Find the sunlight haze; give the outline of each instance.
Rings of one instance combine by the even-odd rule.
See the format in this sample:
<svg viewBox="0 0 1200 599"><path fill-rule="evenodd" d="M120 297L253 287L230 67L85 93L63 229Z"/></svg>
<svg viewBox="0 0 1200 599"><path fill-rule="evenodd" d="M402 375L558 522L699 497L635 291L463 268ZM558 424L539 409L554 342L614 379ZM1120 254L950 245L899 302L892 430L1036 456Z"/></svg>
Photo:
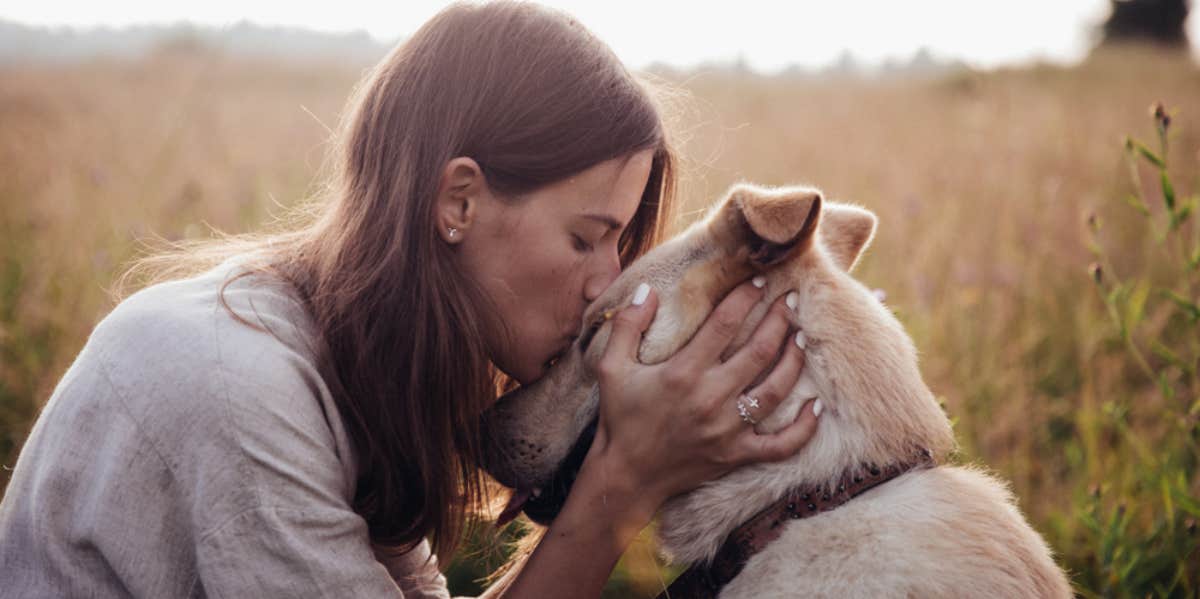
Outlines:
<svg viewBox="0 0 1200 599"><path fill-rule="evenodd" d="M734 3L656 2L618 0L607 2L558 1L544 2L572 13L610 45L625 62L639 68L658 61L682 68L706 62L729 62L740 58L752 67L770 72L792 65L820 68L837 60L848 50L856 60L869 64L908 59L925 47L939 60L961 60L980 68L1039 60L1070 62L1081 59L1093 42L1095 29L1108 13L1107 0L1011 0L1000 2L941 0L841 2L798 1L781 8L780 3L755 0ZM258 24L306 28L329 32L364 30L385 43L409 34L447 3L424 1L384 3L349 0L333 4L220 0L188 4L116 0L103 3L41 2L16 4L0 10L0 17L31 25L83 27L164 24L186 21L220 28L246 19ZM1188 26L1192 39L1197 38L1195 18Z"/></svg>

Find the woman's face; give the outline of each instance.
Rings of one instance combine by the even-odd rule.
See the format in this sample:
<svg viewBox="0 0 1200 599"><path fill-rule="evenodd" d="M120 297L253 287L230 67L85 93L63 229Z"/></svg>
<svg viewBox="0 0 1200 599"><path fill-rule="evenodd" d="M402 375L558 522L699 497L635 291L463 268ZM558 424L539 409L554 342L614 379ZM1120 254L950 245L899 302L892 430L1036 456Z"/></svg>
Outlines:
<svg viewBox="0 0 1200 599"><path fill-rule="evenodd" d="M551 361L562 353L579 333L584 308L604 291L620 272L618 240L636 212L649 177L654 151L647 150L601 163L569 178L543 187L516 199L502 199L488 192L482 194L475 222L463 237L460 250L463 267L493 301L502 325L497 333L500 338L487 340L493 364L524 385L543 377Z"/></svg>

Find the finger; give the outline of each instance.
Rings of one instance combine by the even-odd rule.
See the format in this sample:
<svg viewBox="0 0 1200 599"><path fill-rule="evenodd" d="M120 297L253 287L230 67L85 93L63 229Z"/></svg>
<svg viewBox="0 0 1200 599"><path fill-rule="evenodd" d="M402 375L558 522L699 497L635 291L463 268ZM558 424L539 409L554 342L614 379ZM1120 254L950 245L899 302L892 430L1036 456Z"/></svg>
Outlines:
<svg viewBox="0 0 1200 599"><path fill-rule="evenodd" d="M612 321L612 328L601 364L613 359L626 360L636 360L642 334L648 327L654 316L657 306L657 295L649 285L642 283L635 291L630 305L619 311Z"/></svg>
<svg viewBox="0 0 1200 599"><path fill-rule="evenodd" d="M745 388L778 359L781 348L791 326L790 320L791 316L782 297L771 306L754 333L748 340L727 362L719 367L719 380L725 381L727 392L732 393Z"/></svg>
<svg viewBox="0 0 1200 599"><path fill-rule="evenodd" d="M750 413L755 419L760 421L772 414L782 401L788 397L796 386L805 362L805 354L800 342L802 333L798 331L796 335L791 337L791 343L787 343L781 359L762 382L746 393L756 401L757 407L751 409Z"/></svg>
<svg viewBox="0 0 1200 599"><path fill-rule="evenodd" d="M814 399L804 406L794 422L776 433L765 435L756 434L752 426L742 433L740 442L744 453L743 462L778 461L792 457L809 442L816 432L820 413L820 399Z"/></svg>
<svg viewBox="0 0 1200 599"><path fill-rule="evenodd" d="M762 298L763 291L752 282L740 285L728 294L714 310L686 346L677 353L676 358L683 363L705 368L714 363L725 350L738 332L747 315Z"/></svg>

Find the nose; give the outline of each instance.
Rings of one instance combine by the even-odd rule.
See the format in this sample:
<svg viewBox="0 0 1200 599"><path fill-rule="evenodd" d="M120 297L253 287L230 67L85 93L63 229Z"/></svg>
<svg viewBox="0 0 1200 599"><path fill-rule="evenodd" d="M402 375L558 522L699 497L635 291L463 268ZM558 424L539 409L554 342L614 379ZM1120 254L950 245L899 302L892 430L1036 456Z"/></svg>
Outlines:
<svg viewBox="0 0 1200 599"><path fill-rule="evenodd" d="M621 271L619 255L614 251L611 256L607 256L594 266L592 271L588 276L584 285L584 298L587 303L595 302L609 286L619 275Z"/></svg>

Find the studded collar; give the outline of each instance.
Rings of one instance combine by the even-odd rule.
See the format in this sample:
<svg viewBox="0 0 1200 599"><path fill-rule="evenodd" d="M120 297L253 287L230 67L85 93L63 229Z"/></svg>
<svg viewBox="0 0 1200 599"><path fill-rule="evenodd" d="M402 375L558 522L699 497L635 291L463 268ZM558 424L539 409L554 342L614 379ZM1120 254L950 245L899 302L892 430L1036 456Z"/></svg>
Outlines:
<svg viewBox="0 0 1200 599"><path fill-rule="evenodd" d="M657 599L709 599L717 597L723 587L739 574L749 559L781 535L785 521L809 517L837 508L862 493L910 471L932 467L937 464L928 449L922 449L910 460L882 467L867 465L843 475L834 486L804 485L792 488L780 499L755 515L730 533L710 564L693 566L683 573Z"/></svg>

